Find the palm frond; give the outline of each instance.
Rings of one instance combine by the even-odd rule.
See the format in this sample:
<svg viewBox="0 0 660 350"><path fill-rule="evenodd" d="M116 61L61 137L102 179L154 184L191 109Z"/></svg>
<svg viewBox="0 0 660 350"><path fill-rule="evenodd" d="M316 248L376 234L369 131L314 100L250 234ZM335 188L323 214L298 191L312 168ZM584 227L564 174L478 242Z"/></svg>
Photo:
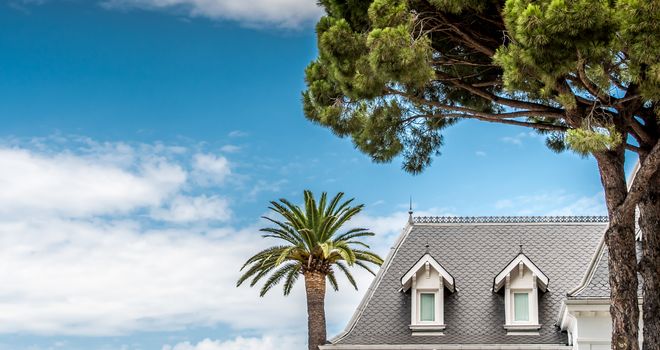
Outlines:
<svg viewBox="0 0 660 350"><path fill-rule="evenodd" d="M337 282L336 277L334 274L334 270L330 269L327 275L327 279L330 285L334 290L334 291L338 291L339 287Z"/></svg>
<svg viewBox="0 0 660 350"><path fill-rule="evenodd" d="M349 282L355 289L356 290L358 290L357 284L354 278L351 273L348 269L343 263L339 262L337 262L336 265L345 275Z"/></svg>
<svg viewBox="0 0 660 350"><path fill-rule="evenodd" d="M357 260L360 260L372 263L377 265L381 265L383 262L382 258L376 254L372 252L363 250L359 250L355 249L353 251L355 255Z"/></svg>
<svg viewBox="0 0 660 350"><path fill-rule="evenodd" d="M342 234L338 235L333 238L333 241L348 240L359 237L374 236L375 234L371 232L364 228L354 228Z"/></svg>
<svg viewBox="0 0 660 350"><path fill-rule="evenodd" d="M376 274L371 268L361 261L359 260L357 260L354 264L366 270L370 273L375 276Z"/></svg>
<svg viewBox="0 0 660 350"><path fill-rule="evenodd" d="M274 272L271 275L266 281L260 291L260 296L263 297L270 289L276 285L286 276L300 264L294 263L289 264L285 265Z"/></svg>
<svg viewBox="0 0 660 350"><path fill-rule="evenodd" d="M324 216L329 216L333 214L340 200L343 198L344 194L343 192L338 192L331 200L329 204L324 213Z"/></svg>
<svg viewBox="0 0 660 350"><path fill-rule="evenodd" d="M369 245L363 242L359 241L345 241L346 244L350 246L351 245L358 245L367 249L371 248L370 247Z"/></svg>
<svg viewBox="0 0 660 350"><path fill-rule="evenodd" d="M301 268L301 264L297 264L296 267L290 270L287 275L283 287L285 296L289 295L295 283L300 275Z"/></svg>
<svg viewBox="0 0 660 350"><path fill-rule="evenodd" d="M282 250L288 247L289 246L273 246L275 247L270 247L263 250L257 253L248 259L243 265L240 270L242 271L248 265L260 260L263 260L271 256L279 254Z"/></svg>

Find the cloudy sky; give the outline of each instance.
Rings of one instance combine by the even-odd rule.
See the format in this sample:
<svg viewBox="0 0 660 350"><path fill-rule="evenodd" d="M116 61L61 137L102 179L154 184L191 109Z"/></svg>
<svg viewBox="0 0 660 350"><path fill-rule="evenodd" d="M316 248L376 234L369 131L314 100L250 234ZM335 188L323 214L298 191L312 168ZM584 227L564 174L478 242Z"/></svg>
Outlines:
<svg viewBox="0 0 660 350"><path fill-rule="evenodd" d="M412 195L417 215L599 215L605 213L595 162L570 154L555 154L546 149L541 138L520 128L464 122L447 131L444 152L422 176L403 174L399 164L373 164L345 141L303 119L300 102L304 68L316 54L313 24L322 13L313 0L10 0L0 3L0 300L0 350L239 350L304 348L306 316L301 285L286 299L278 289L262 299L250 287L234 288L243 260L270 242L258 238L268 201L283 197L299 202L303 190L345 192L367 206L364 214L349 224L371 227L378 235L371 241L373 248L384 256L405 223L408 199ZM372 279L360 272L360 291L345 288L328 296L329 334L335 334L343 328Z"/></svg>

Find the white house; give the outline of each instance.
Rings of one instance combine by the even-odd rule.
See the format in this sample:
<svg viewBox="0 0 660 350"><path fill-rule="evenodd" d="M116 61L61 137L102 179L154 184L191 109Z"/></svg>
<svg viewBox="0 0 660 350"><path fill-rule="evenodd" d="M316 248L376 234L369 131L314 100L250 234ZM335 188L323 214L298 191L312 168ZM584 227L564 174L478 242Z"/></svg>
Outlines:
<svg viewBox="0 0 660 350"><path fill-rule="evenodd" d="M320 349L371 350L405 349L466 350L602 350L610 348L611 328L607 260L607 250L602 240L608 224L607 217L412 217L392 248L382 267L345 330Z"/></svg>

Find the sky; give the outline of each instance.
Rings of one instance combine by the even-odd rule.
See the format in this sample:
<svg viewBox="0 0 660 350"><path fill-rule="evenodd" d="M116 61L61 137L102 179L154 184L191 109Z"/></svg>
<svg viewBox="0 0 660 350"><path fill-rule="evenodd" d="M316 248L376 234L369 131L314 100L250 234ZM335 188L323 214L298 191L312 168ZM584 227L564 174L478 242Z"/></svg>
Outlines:
<svg viewBox="0 0 660 350"><path fill-rule="evenodd" d="M304 119L301 106L305 67L316 55L314 23L323 14L314 0L7 0L0 4L0 276L0 350L240 350L304 348L306 319L302 284L286 299L277 288L261 299L256 288L234 287L243 261L260 249L273 243L260 237L269 201L285 197L299 204L303 190L342 192L366 205L364 212L350 222L350 226L366 226L377 234L369 244L384 257L406 222L410 197L417 215L602 215L606 213L595 161L570 153L554 154L544 146L543 138L523 128L466 121L447 129L442 153L424 173L415 176L402 172L400 159L390 164L374 164L349 142ZM340 278L340 291L327 293L328 333L333 336L343 329L373 278L358 271L359 291Z"/></svg>

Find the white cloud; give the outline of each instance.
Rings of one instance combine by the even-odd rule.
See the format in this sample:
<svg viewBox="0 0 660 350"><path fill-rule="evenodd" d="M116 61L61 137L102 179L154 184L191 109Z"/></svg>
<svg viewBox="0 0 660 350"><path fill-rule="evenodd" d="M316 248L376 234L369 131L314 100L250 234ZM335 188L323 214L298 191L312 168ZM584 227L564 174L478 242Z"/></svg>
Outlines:
<svg viewBox="0 0 660 350"><path fill-rule="evenodd" d="M55 335L103 335L124 334L136 331L174 330L190 326L204 326L223 323L238 329L273 329L301 325L305 315L304 298L299 285L290 298L284 298L278 290L264 298L258 298L258 288L235 287L242 261L268 243L260 240L256 229L232 230L232 234L218 237L184 229L148 229L132 221L77 220L55 219L29 220L0 221L0 256L4 256L0 269L4 287L0 293L0 333L21 333ZM278 318L277 327L270 321Z"/></svg>
<svg viewBox="0 0 660 350"><path fill-rule="evenodd" d="M194 197L179 195L169 201L167 207L154 209L151 214L153 218L164 221L183 223L201 221L226 221L230 218L231 214L228 200L215 195L209 196L203 195Z"/></svg>
<svg viewBox="0 0 660 350"><path fill-rule="evenodd" d="M242 147L230 144L228 144L221 147L220 150L225 153L236 153L240 151Z"/></svg>
<svg viewBox="0 0 660 350"><path fill-rule="evenodd" d="M518 146L522 146L522 145L526 140L533 139L540 139L543 137L542 136L535 132L529 131L531 132L522 132L517 134L513 136L508 136L501 138L501 141L505 143L512 144Z"/></svg>
<svg viewBox="0 0 660 350"><path fill-rule="evenodd" d="M230 20L253 26L273 25L283 27L297 27L304 23L312 22L321 16L322 10L314 0L256 0L248 1L226 0L107 0L101 3L107 8L134 8L154 10L176 10L192 17L204 17L216 20Z"/></svg>
<svg viewBox="0 0 660 350"><path fill-rule="evenodd" d="M136 169L128 169L103 158L104 153L95 158L85 155L75 155L68 152L53 154L45 154L25 149L0 147L0 183L2 187L0 194L0 214L7 215L22 213L38 214L53 213L79 217L93 215L115 213L125 213L137 208L158 205L168 196L176 191L186 180L186 173L180 166L158 158L148 159L133 165Z"/></svg>
<svg viewBox="0 0 660 350"><path fill-rule="evenodd" d="M195 155L193 159L193 175L197 181L204 185L213 184L220 184L224 182L227 177L231 174L230 163L225 157L211 154L204 154L200 153Z"/></svg>
<svg viewBox="0 0 660 350"><path fill-rule="evenodd" d="M289 182L285 179L274 181L259 180L255 183L250 191L248 192L247 197L252 200L256 198L260 194L265 192L269 192L276 193L281 191L283 185Z"/></svg>
<svg viewBox="0 0 660 350"><path fill-rule="evenodd" d="M248 133L244 131L238 130L232 130L228 135L229 137L234 138L240 137L244 137L248 136Z"/></svg>
<svg viewBox="0 0 660 350"><path fill-rule="evenodd" d="M556 191L554 192L543 192L510 198L506 198L496 201L493 206L497 209L506 211L507 215L540 215L559 216L564 215L568 216L575 215L604 215L607 213L602 192L592 196L585 196L581 197L562 191Z"/></svg>
<svg viewBox="0 0 660 350"><path fill-rule="evenodd" d="M250 338L238 337L232 340L221 341L219 340L204 339L196 344L192 344L189 342L182 342L173 346L167 345L163 346L162 350L267 350L281 350L302 349L306 347L306 342L296 337L276 336L264 336L260 338Z"/></svg>

